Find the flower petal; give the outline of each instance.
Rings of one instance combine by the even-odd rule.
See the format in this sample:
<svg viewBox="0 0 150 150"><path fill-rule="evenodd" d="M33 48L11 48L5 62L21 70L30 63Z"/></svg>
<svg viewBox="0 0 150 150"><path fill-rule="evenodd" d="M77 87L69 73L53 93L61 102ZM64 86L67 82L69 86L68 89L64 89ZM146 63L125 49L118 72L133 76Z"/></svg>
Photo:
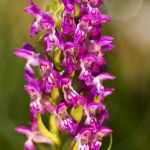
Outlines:
<svg viewBox="0 0 150 150"><path fill-rule="evenodd" d="M113 93L115 90L114 88L105 88L104 91L104 97L105 97Z"/></svg>
<svg viewBox="0 0 150 150"><path fill-rule="evenodd" d="M116 77L108 73L102 73L100 74L96 77L94 77L94 81L97 81L97 83L100 81L110 80L114 80L115 78Z"/></svg>
<svg viewBox="0 0 150 150"><path fill-rule="evenodd" d="M16 52L15 50L14 55L16 56L27 60L31 58L33 54L33 52L28 50L24 49L15 48Z"/></svg>
<svg viewBox="0 0 150 150"><path fill-rule="evenodd" d="M45 30L48 30L55 27L53 20L50 18L48 19L41 19L40 22L41 27Z"/></svg>
<svg viewBox="0 0 150 150"><path fill-rule="evenodd" d="M54 143L52 140L46 137L39 132L40 133L36 133L33 138L32 140L37 143L45 143L53 145Z"/></svg>
<svg viewBox="0 0 150 150"><path fill-rule="evenodd" d="M27 43L23 43L22 47L23 45L23 49L30 50L30 51L34 51L34 49L32 45Z"/></svg>
<svg viewBox="0 0 150 150"><path fill-rule="evenodd" d="M38 20L34 20L31 25L30 31L30 35L31 37L40 32L40 27L39 29L38 23L39 21Z"/></svg>
<svg viewBox="0 0 150 150"><path fill-rule="evenodd" d="M38 115L36 114L40 112L42 115L44 112L44 108L38 100L32 100L30 103L30 110L33 115L33 117L36 117Z"/></svg>
<svg viewBox="0 0 150 150"><path fill-rule="evenodd" d="M108 16L104 14L101 14L101 23L105 23L111 21L111 18Z"/></svg>
<svg viewBox="0 0 150 150"><path fill-rule="evenodd" d="M20 127L16 127L14 130L20 133L24 134L28 136L31 134L31 130L28 128L24 126L18 126Z"/></svg>
<svg viewBox="0 0 150 150"><path fill-rule="evenodd" d="M37 17L41 16L43 12L42 11L35 3L34 4L32 0L29 0L29 3L33 6L31 6L24 8L24 11L30 14L35 17Z"/></svg>
<svg viewBox="0 0 150 150"><path fill-rule="evenodd" d="M109 134L113 132L113 130L107 127L103 126L102 125L98 131L99 132L100 132L102 137L108 136Z"/></svg>
<svg viewBox="0 0 150 150"><path fill-rule="evenodd" d="M25 143L24 148L24 150L36 150L36 149L32 141L33 140L28 139Z"/></svg>

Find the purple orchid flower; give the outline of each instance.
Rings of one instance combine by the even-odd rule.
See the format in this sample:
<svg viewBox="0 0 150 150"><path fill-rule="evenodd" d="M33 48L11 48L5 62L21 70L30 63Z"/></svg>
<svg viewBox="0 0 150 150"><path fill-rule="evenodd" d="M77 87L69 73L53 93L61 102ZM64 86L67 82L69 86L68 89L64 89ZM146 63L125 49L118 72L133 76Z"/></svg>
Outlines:
<svg viewBox="0 0 150 150"><path fill-rule="evenodd" d="M91 16L92 21L91 19L91 29L89 33L90 41L91 43L98 42L96 41L100 38L102 27L102 23L105 23L110 21L111 20L110 17L104 15L99 13L100 14L96 16L98 17L92 18Z"/></svg>
<svg viewBox="0 0 150 150"><path fill-rule="evenodd" d="M42 80L45 85L45 91L48 95L51 91L51 88L54 87L59 88L60 86L61 75L57 72L54 70L53 69L53 63L49 62L51 61L46 60L42 60L41 62L40 60L40 67L42 71L43 76L42 79Z"/></svg>
<svg viewBox="0 0 150 150"><path fill-rule="evenodd" d="M101 14L100 10L96 7L91 7L91 5L87 4L88 10L88 14L91 20L92 20L91 23L92 25L98 23L102 23L100 22L101 18Z"/></svg>
<svg viewBox="0 0 150 150"><path fill-rule="evenodd" d="M80 60L81 64L81 72L78 78L81 80L84 80L87 85L89 85L91 82L92 76L91 67L92 69L92 64L94 64L95 63L97 58L93 55L87 55L82 59Z"/></svg>
<svg viewBox="0 0 150 150"><path fill-rule="evenodd" d="M90 148L93 150L99 150L102 144L102 138L109 135L112 131L113 132L110 128L102 126L97 130L97 133L95 134L93 134L93 139L91 143Z"/></svg>
<svg viewBox="0 0 150 150"><path fill-rule="evenodd" d="M34 71L31 66L39 66L40 57L43 57L43 55L39 53L37 53L37 54L32 51L31 51L24 49L15 48L16 52L15 50L14 55L16 56L27 60L27 62L25 66L25 70L28 71L29 74L34 75Z"/></svg>
<svg viewBox="0 0 150 150"><path fill-rule="evenodd" d="M82 99L80 95L75 91L71 85L72 83L71 79L67 78L63 78L61 81L61 85L63 93L64 93L64 97L65 101L69 104L72 104L75 109L77 106L77 104L78 100Z"/></svg>
<svg viewBox="0 0 150 150"><path fill-rule="evenodd" d="M44 112L44 107L41 103L42 95L39 90L34 87L30 85L25 85L24 87L25 91L29 94L31 98L30 105L30 110L33 116L36 117L36 116L39 111L42 115Z"/></svg>
<svg viewBox="0 0 150 150"><path fill-rule="evenodd" d="M100 98L101 102L103 102L105 97L113 93L115 90L114 88L104 88L104 89L100 94Z"/></svg>
<svg viewBox="0 0 150 150"><path fill-rule="evenodd" d="M82 60L85 55L87 51L87 45L84 43L81 44L83 45L77 44L77 52L76 50L77 54L79 61L81 58Z"/></svg>
<svg viewBox="0 0 150 150"><path fill-rule="evenodd" d="M24 8L24 11L30 14L35 17L35 19L32 24L30 30L30 36L34 36L36 34L40 32L40 29L38 25L39 25L40 23L42 28L43 26L41 21L43 20L47 20L47 22L50 22L54 27L54 23L52 19L49 14L44 12L35 4L34 4L32 0L29 0L29 3L33 6L31 6Z"/></svg>
<svg viewBox="0 0 150 150"><path fill-rule="evenodd" d="M44 106L42 105L40 101L35 99L36 100L31 100L30 103L30 112L32 113L33 117L37 118L36 117L39 112L42 114L44 114L45 110L44 111Z"/></svg>
<svg viewBox="0 0 150 150"><path fill-rule="evenodd" d="M96 41L100 38L102 27L102 23L105 23L110 21L110 17L106 16L104 16L104 15L97 12L97 15L96 13L94 17L94 14L90 15L92 20L91 21L91 29L89 33L90 41L91 43L98 42Z"/></svg>
<svg viewBox="0 0 150 150"><path fill-rule="evenodd" d="M38 63L40 63L40 68L42 72L42 76L47 75L49 75L50 71L53 70L53 63L52 63L48 60L42 60Z"/></svg>
<svg viewBox="0 0 150 150"><path fill-rule="evenodd" d="M15 130L16 131L20 133L25 134L27 137L27 139L24 146L24 150L36 150L35 146L34 146L33 142L38 143L46 143L52 145L54 144L54 142L48 138L41 134L41 132L39 131L36 118L34 118L31 123L31 128L28 128L24 126L16 127Z"/></svg>
<svg viewBox="0 0 150 150"><path fill-rule="evenodd" d="M39 92L43 92L43 85L42 80L38 80L34 79L32 75L27 71L29 70L24 70L24 77L28 84L28 85L32 86L38 90Z"/></svg>
<svg viewBox="0 0 150 150"><path fill-rule="evenodd" d="M100 95L100 101L103 102L104 102L104 98L109 95L113 93L115 90L114 88L105 88L102 86L101 85L100 92L97 91L96 87L92 88L92 89L87 96L88 100L88 102L92 102L95 96Z"/></svg>
<svg viewBox="0 0 150 150"><path fill-rule="evenodd" d="M74 38L74 43L81 43L85 40L87 33L91 28L90 27L90 18L87 16L83 16L79 21L79 22L75 31Z"/></svg>
<svg viewBox="0 0 150 150"><path fill-rule="evenodd" d="M54 21L50 18L49 14L43 12L42 18L39 23L40 23L41 28L45 31L44 42L44 48L46 52L50 52L52 50L53 46L61 47L60 39L59 38L56 34L55 26Z"/></svg>
<svg viewBox="0 0 150 150"><path fill-rule="evenodd" d="M68 109L66 104L63 102L60 103L55 107L50 104L46 105L45 108L51 113L57 116L58 121L57 125L60 130L64 132L68 130L69 131L71 135L75 135L77 131L78 127L78 123L71 118L68 114L67 109Z"/></svg>
<svg viewBox="0 0 150 150"><path fill-rule="evenodd" d="M57 105L56 110L57 115L60 121L60 128L62 131L66 131L67 130L73 135L75 135L77 131L78 125L78 123L76 122L68 115L67 110L67 106L63 103L61 103Z"/></svg>
<svg viewBox="0 0 150 150"><path fill-rule="evenodd" d="M101 13L98 7L98 5L102 4L104 2L100 0L101 1L95 0L87 0L87 6L82 5L81 10L82 11L82 15L88 15L91 21L91 29L89 33L90 41L92 42L96 41L97 43L97 38L98 40L101 34L101 27L102 29L101 24L109 21L110 21L110 17L107 16L102 14Z"/></svg>
<svg viewBox="0 0 150 150"><path fill-rule="evenodd" d="M114 42L112 41L115 39L109 36L101 36L99 40L98 39L98 44L101 48L102 51L108 51L106 50L111 51L113 48L114 50L114 45L110 43Z"/></svg>
<svg viewBox="0 0 150 150"><path fill-rule="evenodd" d="M45 14L44 18L40 20L40 24L41 28L46 32L44 33L51 33L51 30L54 29L55 31L55 26L54 21L50 18L49 18L48 14Z"/></svg>
<svg viewBox="0 0 150 150"><path fill-rule="evenodd" d="M107 70L107 66L105 58L104 53L101 48L101 46L97 43L91 43L89 47L88 52L89 53L96 56L97 58L97 60L93 67L92 72L93 74L97 75L99 73L108 71Z"/></svg>
<svg viewBox="0 0 150 150"><path fill-rule="evenodd" d="M47 111L51 105L52 107L52 105L47 98L43 96L41 92L35 87L30 85L25 85L24 87L25 91L29 94L31 98L30 105L30 111L34 118L35 117L36 119L37 113L41 112L39 113L44 114L46 108Z"/></svg>
<svg viewBox="0 0 150 150"><path fill-rule="evenodd" d="M63 67L68 69L68 73L71 74L75 68L76 62L75 54L73 53L75 53L76 45L75 44L71 42L67 42L66 44L65 42L64 49L64 53L63 51L64 58L62 63Z"/></svg>
<svg viewBox="0 0 150 150"><path fill-rule="evenodd" d="M95 87L96 89L98 94L102 94L100 93L103 92L104 88L102 84L103 82L104 81L109 79L110 80L114 80L115 78L116 77L108 73L102 73L97 76L95 77L92 77L92 80L91 85Z"/></svg>
<svg viewBox="0 0 150 150"><path fill-rule="evenodd" d="M85 110L86 115L87 117L84 124L89 126L93 129L92 130L94 134L97 130L97 126L96 111L97 109L101 109L102 107L103 106L99 103L95 102L92 102L88 104Z"/></svg>
<svg viewBox="0 0 150 150"><path fill-rule="evenodd" d="M44 19L43 18L40 22L41 27L45 30L44 43L44 48L46 52L51 52L53 47L54 46L58 46L56 47L62 48L62 42L61 44L62 39L60 37L60 32L57 36L56 33L55 26L54 22L51 22L51 20Z"/></svg>
<svg viewBox="0 0 150 150"><path fill-rule="evenodd" d="M98 23L97 24L93 24L91 29L89 33L90 42L92 43L97 42L97 39L99 39L102 27L102 25Z"/></svg>
<svg viewBox="0 0 150 150"><path fill-rule="evenodd" d="M46 52L51 52L54 45L55 46L59 47L60 46L60 42L55 33L55 31L56 30L52 29L51 30L48 35L47 33L44 38L44 48Z"/></svg>
<svg viewBox="0 0 150 150"><path fill-rule="evenodd" d="M102 14L101 15L101 23L106 23L110 21L111 21L111 19L108 15Z"/></svg>
<svg viewBox="0 0 150 150"><path fill-rule="evenodd" d="M65 34L69 34L70 32L74 32L76 28L76 25L74 19L75 10L74 5L70 4L66 4L68 5L65 5L65 7L62 20L61 25L63 29L64 33Z"/></svg>
<svg viewBox="0 0 150 150"><path fill-rule="evenodd" d="M90 41L92 43L97 42L97 41L100 37L102 28L102 24L107 22L111 21L111 18L109 16L102 14L101 13L99 9L97 8L93 8L90 6L88 6L88 15L90 16L91 20L91 29L89 33Z"/></svg>
<svg viewBox="0 0 150 150"><path fill-rule="evenodd" d="M89 137L91 136L92 130L91 128L85 128L81 129L77 136L74 138L79 141L79 143L78 150L90 150L90 147L88 143L89 143Z"/></svg>
<svg viewBox="0 0 150 150"><path fill-rule="evenodd" d="M26 92L30 95L31 99L32 101L32 99L36 99L40 100L41 96L41 94L39 90L35 87L31 85L25 85L24 88Z"/></svg>
<svg viewBox="0 0 150 150"><path fill-rule="evenodd" d="M108 110L107 109L105 105L101 103L102 104L102 108L98 110L98 114L101 114L102 117L98 120L97 121L99 126L102 126L103 122L107 119L109 118Z"/></svg>
<svg viewBox="0 0 150 150"><path fill-rule="evenodd" d="M55 32L56 32L55 30L55 26L54 22L50 16L51 15L47 13L42 11L38 6L34 4L32 0L29 0L29 2L30 2L32 6L30 7L25 8L24 10L32 15L36 18L31 27L30 31L30 35L32 36L36 33L40 32L40 30L38 26L39 23L40 25L45 32L44 43L44 48L47 52L51 51L53 46L59 46L60 44L59 40L56 35Z"/></svg>

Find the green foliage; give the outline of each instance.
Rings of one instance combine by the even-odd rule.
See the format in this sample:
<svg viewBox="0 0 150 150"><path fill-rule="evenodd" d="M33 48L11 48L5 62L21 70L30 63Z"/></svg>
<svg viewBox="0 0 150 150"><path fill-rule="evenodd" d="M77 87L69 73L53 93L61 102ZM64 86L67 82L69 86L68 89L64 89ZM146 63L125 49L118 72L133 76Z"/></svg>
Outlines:
<svg viewBox="0 0 150 150"><path fill-rule="evenodd" d="M53 61L54 65L57 70L62 71L63 70L62 65L62 50L61 50L57 47L56 46L53 50Z"/></svg>
<svg viewBox="0 0 150 150"><path fill-rule="evenodd" d="M74 150L78 150L79 142L80 141L77 141L73 149Z"/></svg>
<svg viewBox="0 0 150 150"><path fill-rule="evenodd" d="M62 98L60 92L58 88L53 87L51 91L51 98L54 106L55 105L56 106L58 104L62 101Z"/></svg>
<svg viewBox="0 0 150 150"><path fill-rule="evenodd" d="M75 141L71 138L67 139L62 148L62 150L70 150L74 142Z"/></svg>
<svg viewBox="0 0 150 150"><path fill-rule="evenodd" d="M42 134L53 141L59 146L61 143L60 139L53 134L47 129L43 123L41 118L41 114L39 112L37 116L39 130L40 130Z"/></svg>
<svg viewBox="0 0 150 150"><path fill-rule="evenodd" d="M79 104L78 105L78 106L75 110L74 106L71 110L70 114L72 118L78 122L80 122L82 118L83 110L82 106Z"/></svg>

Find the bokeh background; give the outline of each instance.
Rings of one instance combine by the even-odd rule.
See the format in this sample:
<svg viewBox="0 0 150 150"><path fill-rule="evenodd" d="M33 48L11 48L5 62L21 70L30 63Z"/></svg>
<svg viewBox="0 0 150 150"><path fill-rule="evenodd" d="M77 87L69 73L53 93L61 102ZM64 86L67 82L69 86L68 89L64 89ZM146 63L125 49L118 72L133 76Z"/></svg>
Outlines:
<svg viewBox="0 0 150 150"><path fill-rule="evenodd" d="M108 71L117 77L115 81L107 81L104 86L111 87L115 87L116 90L114 94L106 98L105 102L108 106L110 118L105 124L113 129L113 145L112 150L150 150L150 0L105 0L104 4L101 8L103 13L109 14L113 18L111 22L103 25L103 30L102 35L109 35L114 37L115 48L113 52L107 52L106 57L108 64ZM23 77L23 69L25 61L13 56L14 47L21 47L23 42L27 42L36 45L37 49L42 49L38 43L38 35L30 39L29 30L33 17L23 11L23 8L30 5L27 0L18 1L20 0L1 0L0 3L0 150L22 150L26 137L15 132L14 127L22 125L28 126L29 96L24 92L23 87L26 84ZM49 1L50 0L33 0L44 10ZM106 150L105 145L109 143L109 137L104 140L104 145L101 150Z"/></svg>

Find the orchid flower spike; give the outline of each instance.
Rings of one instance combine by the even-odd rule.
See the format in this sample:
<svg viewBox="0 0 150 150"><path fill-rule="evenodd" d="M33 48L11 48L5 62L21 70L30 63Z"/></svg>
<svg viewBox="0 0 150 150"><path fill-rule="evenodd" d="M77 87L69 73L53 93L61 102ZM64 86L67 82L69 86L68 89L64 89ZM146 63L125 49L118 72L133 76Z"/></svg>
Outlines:
<svg viewBox="0 0 150 150"><path fill-rule="evenodd" d="M109 135L113 132L110 128L103 126L104 121L109 118L109 111L107 108L107 104L105 97L113 93L115 89L113 88L106 88L102 82L106 80L114 80L116 77L107 72L107 64L105 56L105 51L111 52L115 46L112 43L114 39L109 36L102 36L102 24L111 21L110 17L102 13L99 6L103 3L104 0L51 0L45 11L44 11L31 0L28 0L31 6L24 8L24 11L35 17L31 25L30 30L30 35L31 37L43 30L43 33L40 37L39 41L43 48L43 54L34 51L35 48L31 45L27 43L23 43L23 49L16 48L14 54L16 56L25 59L26 61L24 72L24 77L27 83L24 87L24 89L30 96L29 106L32 119L29 128L23 126L15 128L15 131L26 135L27 139L24 146L24 150L37 150L33 143L46 143L53 149L92 150L99 150L101 147L103 138ZM45 119L49 119L46 121L42 120L42 116L46 115ZM48 147L42 144L44 150Z"/></svg>

